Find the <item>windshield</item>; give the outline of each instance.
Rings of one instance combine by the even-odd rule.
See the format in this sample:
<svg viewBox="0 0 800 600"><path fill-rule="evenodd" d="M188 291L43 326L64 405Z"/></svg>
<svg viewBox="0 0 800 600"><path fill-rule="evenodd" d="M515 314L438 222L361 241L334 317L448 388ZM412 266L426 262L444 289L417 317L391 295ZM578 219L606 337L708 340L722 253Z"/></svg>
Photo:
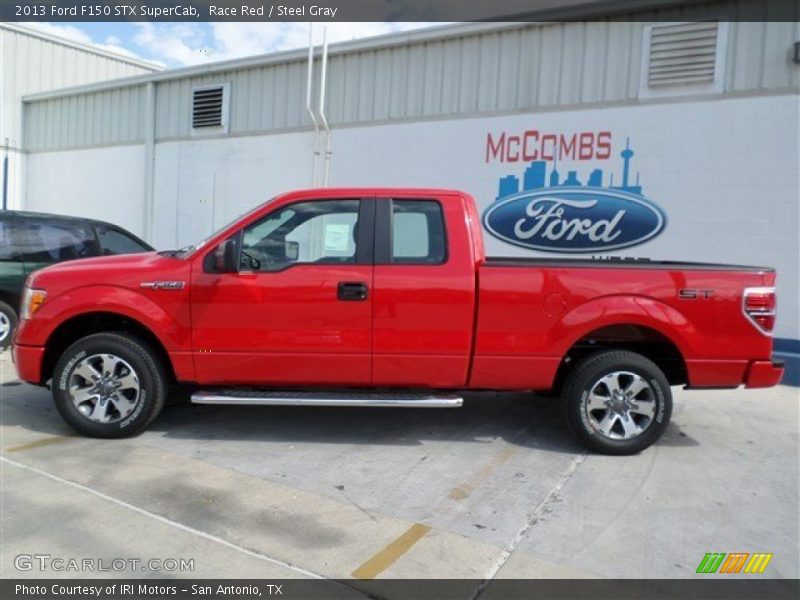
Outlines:
<svg viewBox="0 0 800 600"><path fill-rule="evenodd" d="M232 219L224 225L220 227L197 244L184 247L174 252L178 255L187 256L203 248L207 243L218 235L223 231L235 224L236 222L249 216L260 210L265 206L270 204L275 200L275 196L265 203L260 204L252 209L241 214Z"/></svg>

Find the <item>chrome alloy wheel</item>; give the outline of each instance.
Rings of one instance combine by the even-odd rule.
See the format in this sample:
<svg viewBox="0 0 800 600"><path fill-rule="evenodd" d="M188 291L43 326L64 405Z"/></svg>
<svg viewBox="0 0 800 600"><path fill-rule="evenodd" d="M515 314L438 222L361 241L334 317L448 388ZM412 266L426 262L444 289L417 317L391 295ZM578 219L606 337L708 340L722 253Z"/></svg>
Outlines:
<svg viewBox="0 0 800 600"><path fill-rule="evenodd" d="M133 411L140 399L141 390L138 376L129 363L113 354L95 354L85 358L78 363L71 374L68 389L71 401L78 411L90 420L99 423L113 423L123 419Z"/></svg>
<svg viewBox="0 0 800 600"><path fill-rule="evenodd" d="M656 414L657 400L653 390L646 380L636 373L625 371L614 371L602 377L593 384L583 399L583 409L590 425L606 438L614 440L629 440L638 436L650 426Z"/></svg>
<svg viewBox="0 0 800 600"><path fill-rule="evenodd" d="M0 312L0 342L3 342L9 335L11 331L11 322L6 313Z"/></svg>

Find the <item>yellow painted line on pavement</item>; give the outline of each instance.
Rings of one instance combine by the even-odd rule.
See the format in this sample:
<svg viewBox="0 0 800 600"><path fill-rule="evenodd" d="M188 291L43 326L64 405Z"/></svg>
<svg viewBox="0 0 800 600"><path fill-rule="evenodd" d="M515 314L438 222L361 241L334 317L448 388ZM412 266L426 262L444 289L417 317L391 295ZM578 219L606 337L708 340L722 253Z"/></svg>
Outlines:
<svg viewBox="0 0 800 600"><path fill-rule="evenodd" d="M506 448L495 456L476 472L470 480L455 487L449 492L449 497L454 500L462 500L470 495L476 488L493 474L495 470L510 459L516 452L516 448Z"/></svg>
<svg viewBox="0 0 800 600"><path fill-rule="evenodd" d="M365 580L373 579L393 564L432 529L431 527L418 523L414 523L410 528L365 562L350 575L355 578Z"/></svg>
<svg viewBox="0 0 800 600"><path fill-rule="evenodd" d="M8 453L12 453L24 451L63 442L74 439L74 436L47 436L49 437L43 438L19 445L10 447L4 450Z"/></svg>

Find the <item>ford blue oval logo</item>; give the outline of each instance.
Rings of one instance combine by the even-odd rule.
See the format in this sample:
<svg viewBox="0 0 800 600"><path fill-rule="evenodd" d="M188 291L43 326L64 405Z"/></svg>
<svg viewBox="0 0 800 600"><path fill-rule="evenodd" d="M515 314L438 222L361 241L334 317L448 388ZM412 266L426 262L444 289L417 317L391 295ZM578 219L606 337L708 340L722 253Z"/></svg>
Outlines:
<svg viewBox="0 0 800 600"><path fill-rule="evenodd" d="M548 252L581 253L614 250L641 244L656 237L665 227L666 217L660 209L642 196L617 189L596 187L563 186L555 188L541 188L534 191L526 191L501 198L486 210L483 217L484 226L494 236L509 243L526 248Z"/></svg>

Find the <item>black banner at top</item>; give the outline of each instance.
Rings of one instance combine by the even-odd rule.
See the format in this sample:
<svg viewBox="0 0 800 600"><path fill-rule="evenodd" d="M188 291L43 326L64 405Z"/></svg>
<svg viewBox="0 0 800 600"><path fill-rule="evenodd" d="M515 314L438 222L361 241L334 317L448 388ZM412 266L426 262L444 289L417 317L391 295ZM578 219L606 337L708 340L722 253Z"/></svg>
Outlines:
<svg viewBox="0 0 800 600"><path fill-rule="evenodd" d="M17 22L101 22L118 21L159 22L182 21L346 22L351 21L388 22L521 21L626 20L656 21L665 20L703 20L710 19L752 21L797 21L800 17L798 0L753 0L697 2L685 0L323 0L1 0L0 5L0 21Z"/></svg>

